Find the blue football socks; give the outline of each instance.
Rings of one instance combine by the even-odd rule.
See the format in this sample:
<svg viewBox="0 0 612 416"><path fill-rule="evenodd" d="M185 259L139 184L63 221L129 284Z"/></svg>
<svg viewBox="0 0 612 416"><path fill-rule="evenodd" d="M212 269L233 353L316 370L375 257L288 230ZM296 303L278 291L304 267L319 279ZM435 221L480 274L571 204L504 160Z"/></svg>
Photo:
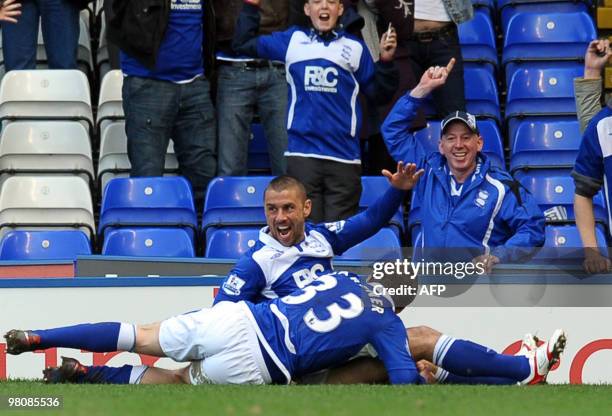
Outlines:
<svg viewBox="0 0 612 416"><path fill-rule="evenodd" d="M99 366L84 366L88 370L82 374L78 374L76 382L78 383L97 384L139 384L139 383L147 368L147 366L139 366L125 365L121 367Z"/></svg>
<svg viewBox="0 0 612 416"><path fill-rule="evenodd" d="M446 335L442 335L435 346L433 359L435 364L441 367L454 375L468 377L490 377L510 379L515 382L519 382L526 379L530 374L530 369L529 360L523 356L516 356L499 354L481 345L468 341L455 339Z"/></svg>
<svg viewBox="0 0 612 416"><path fill-rule="evenodd" d="M135 341L135 326L131 324L112 322L103 322L105 323L86 324L42 330L34 330L35 333L40 336L39 348L43 349L56 347L60 347L80 349L96 352L129 351L133 349Z"/></svg>

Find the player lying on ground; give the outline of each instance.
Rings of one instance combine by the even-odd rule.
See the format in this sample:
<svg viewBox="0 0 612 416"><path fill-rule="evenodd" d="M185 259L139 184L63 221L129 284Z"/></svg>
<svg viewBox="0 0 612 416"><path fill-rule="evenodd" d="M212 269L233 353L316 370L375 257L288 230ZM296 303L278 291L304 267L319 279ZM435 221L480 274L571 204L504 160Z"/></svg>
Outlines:
<svg viewBox="0 0 612 416"><path fill-rule="evenodd" d="M460 376L497 377L501 382L530 384L544 381L552 362L558 359L565 346L565 333L558 329L548 342L523 356L500 355L481 345L443 335L434 340L415 331L409 347L406 332L401 320L395 313L392 301L375 293L371 284L361 284L357 276L342 272L320 276L310 285L288 296L256 304L248 302L220 302L214 306L148 325L106 322L32 331L12 330L5 335L8 354L58 347L83 349L95 352L128 351L173 359L180 362L192 361L189 366L177 371L127 365L120 367L98 366L84 366L74 359L64 359L60 367L46 369L43 374L47 382L104 383L126 384L130 383L155 384L163 383L224 384L286 384L297 378L344 363L369 344L376 350L392 384L423 383L411 355L416 353L415 359L427 359Z"/></svg>

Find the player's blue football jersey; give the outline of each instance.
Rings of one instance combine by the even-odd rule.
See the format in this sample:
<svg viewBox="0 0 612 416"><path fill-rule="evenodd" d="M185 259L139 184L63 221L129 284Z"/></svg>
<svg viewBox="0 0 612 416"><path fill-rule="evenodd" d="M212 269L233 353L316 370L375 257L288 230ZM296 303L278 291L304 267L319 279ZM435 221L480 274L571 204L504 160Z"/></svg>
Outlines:
<svg viewBox="0 0 612 416"><path fill-rule="evenodd" d="M607 209L608 219L608 231L612 237L612 194L609 189L612 182L612 108L605 106L597 115L592 118L584 133L572 175L577 183L576 187L579 194L586 197L593 197L603 185ZM582 194L578 189L585 186L590 190L587 194Z"/></svg>
<svg viewBox="0 0 612 416"><path fill-rule="evenodd" d="M342 272L321 276L310 285L288 296L259 304L247 303L254 320L264 355L268 355L282 373L289 379L341 364L357 354L368 343L374 347L388 372L391 384L417 383L421 380L409 351L405 327L399 317L395 314L392 302L377 291L373 285L360 283L356 275L349 275Z"/></svg>
<svg viewBox="0 0 612 416"><path fill-rule="evenodd" d="M306 286L319 276L333 272L332 258L336 255L340 255L349 248L373 235L386 225L396 212L404 196L404 192L390 186L385 194L365 211L342 221L318 224L305 223L305 239L294 246L288 247L283 246L268 233L268 226L261 230L259 236L259 241L246 253L239 260L221 285L220 291L215 298L214 303L225 301L237 302L243 300L253 302L258 302L288 295L297 290Z"/></svg>

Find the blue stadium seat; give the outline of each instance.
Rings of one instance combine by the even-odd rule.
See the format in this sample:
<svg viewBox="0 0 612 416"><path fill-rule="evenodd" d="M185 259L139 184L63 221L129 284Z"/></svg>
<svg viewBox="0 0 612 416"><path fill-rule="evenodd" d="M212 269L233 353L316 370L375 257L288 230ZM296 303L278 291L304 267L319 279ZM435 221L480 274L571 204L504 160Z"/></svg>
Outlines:
<svg viewBox="0 0 612 416"><path fill-rule="evenodd" d="M498 0L497 8L500 12L500 24L502 34L506 34L509 23L516 14L523 13L564 13L589 12L589 7L590 1L570 0Z"/></svg>
<svg viewBox="0 0 612 416"><path fill-rule="evenodd" d="M458 31L462 54L464 62L469 62L488 63L495 67L498 67L498 62L494 27L489 13L487 8L475 9L474 18L458 26Z"/></svg>
<svg viewBox="0 0 612 416"><path fill-rule="evenodd" d="M467 64L464 67L465 91L465 95L467 111L477 116L487 118L493 118L499 122L501 119L497 83L495 76L486 67Z"/></svg>
<svg viewBox="0 0 612 416"><path fill-rule="evenodd" d="M269 176L253 176L251 177L217 177L210 182L206 194L202 222L202 227L208 241L211 236L211 230L218 227L235 226L264 226L266 222L265 213L263 207L264 193L265 189L273 177Z"/></svg>
<svg viewBox="0 0 612 416"><path fill-rule="evenodd" d="M193 240L197 229L197 218L190 184L184 177L136 177L134 178L115 178L109 181L103 195L99 225L100 234L110 231L110 228L123 227L162 227L185 228Z"/></svg>
<svg viewBox="0 0 612 416"><path fill-rule="evenodd" d="M589 13L584 11L570 13L542 12L517 13L509 21L505 34L502 58L502 65L512 61L549 60L574 60L579 61L583 60L588 43L597 37L595 26Z"/></svg>
<svg viewBox="0 0 612 416"><path fill-rule="evenodd" d="M341 255L334 258L338 260L373 261L384 260L388 261L402 258L401 245L400 241L396 233L389 228L383 228L373 236L351 248Z"/></svg>
<svg viewBox="0 0 612 416"><path fill-rule="evenodd" d="M260 227L228 227L219 229L212 231L207 239L206 244L205 257L212 258L222 258L237 259L252 247L253 247L258 240Z"/></svg>
<svg viewBox="0 0 612 416"><path fill-rule="evenodd" d="M510 164L511 172L521 169L530 168L551 168L555 169L564 168L571 169L574 165L581 140L581 136L577 119L572 117L563 117L559 118L530 118L519 121L513 136L509 137L512 148Z"/></svg>
<svg viewBox="0 0 612 416"><path fill-rule="evenodd" d="M78 255L91 255L91 249L90 242L86 234L81 231L75 230L58 230L56 231L11 231L6 234L0 243L0 260L22 261L23 260L75 260Z"/></svg>
<svg viewBox="0 0 612 416"><path fill-rule="evenodd" d="M483 152L490 160L492 165L505 169L504 155L501 134L495 121L486 119L488 120L476 120L483 140ZM414 132L418 141L423 144L428 152L438 152L438 144L440 137L440 121L434 120L429 120L425 128Z"/></svg>
<svg viewBox="0 0 612 416"><path fill-rule="evenodd" d="M267 142L264 135L263 126L259 123L253 123L251 126L251 138L249 142L248 153L248 166L249 172L268 173L270 172L270 163Z"/></svg>
<svg viewBox="0 0 612 416"><path fill-rule="evenodd" d="M102 250L102 255L123 256L160 257L195 257L195 253L193 241L191 235L183 229L179 228L123 228L112 230L106 233Z"/></svg>
<svg viewBox="0 0 612 416"><path fill-rule="evenodd" d="M576 111L574 97L573 78L583 75L583 67L580 63L556 62L531 62L518 65L510 64L505 68L509 77L506 110L506 118L549 115L574 115Z"/></svg>
<svg viewBox="0 0 612 416"><path fill-rule="evenodd" d="M362 191L359 203L359 210L362 211L366 209L379 199L379 197L383 195L390 186L387 179L382 176L362 176L361 181L362 187ZM398 235L402 234L404 229L403 216L403 209L400 205L400 208L392 218L390 224L395 230Z"/></svg>
<svg viewBox="0 0 612 416"><path fill-rule="evenodd" d="M526 172L518 171L515 176L525 188L531 192L539 206L544 211L547 216L547 222L554 223L566 223L575 221L575 217L573 204L575 188L573 178L569 175L569 171L530 170ZM599 192L593 199L595 219L598 222L607 223L607 213L602 192Z"/></svg>
<svg viewBox="0 0 612 416"><path fill-rule="evenodd" d="M559 262L581 264L584 258L584 252L582 248L582 243L578 228L574 225L547 225L545 232L545 242L544 246L536 255L530 263L541 264L550 264L551 260L556 262L553 264L559 264ZM607 245L604 230L599 226L595 226L595 232L597 244L601 253L607 256Z"/></svg>

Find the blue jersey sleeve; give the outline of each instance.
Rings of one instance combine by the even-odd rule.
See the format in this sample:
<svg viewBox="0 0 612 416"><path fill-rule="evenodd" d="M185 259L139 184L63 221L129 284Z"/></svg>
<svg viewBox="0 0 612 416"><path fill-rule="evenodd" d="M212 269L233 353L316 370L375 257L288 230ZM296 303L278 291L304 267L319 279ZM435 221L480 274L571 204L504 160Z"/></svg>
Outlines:
<svg viewBox="0 0 612 416"><path fill-rule="evenodd" d="M257 48L257 55L262 58L272 60L284 62L286 61L286 55L292 35L296 29L295 28L291 28L282 32L275 32L269 35L263 35L258 37Z"/></svg>
<svg viewBox="0 0 612 416"><path fill-rule="evenodd" d="M251 4L245 3L239 16L235 29L232 46L235 52L248 56L284 62L290 39L292 34L297 29L291 28L283 32L275 32L269 35L257 36L259 28L260 20L259 9Z"/></svg>
<svg viewBox="0 0 612 416"><path fill-rule="evenodd" d="M600 189L603 183L604 169L603 153L599 141L599 137L597 129L597 123L601 118L601 113L605 112L608 108L604 108L596 118L590 122L584 133L583 139L581 143L572 174L575 184L575 193L587 198L592 198Z"/></svg>
<svg viewBox="0 0 612 416"><path fill-rule="evenodd" d="M386 147L393 158L397 161L402 161L406 163L415 163L419 169L425 167L427 152L424 146L415 137L411 132L410 128L423 99L411 97L408 92L397 101L381 126L381 131Z"/></svg>
<svg viewBox="0 0 612 416"><path fill-rule="evenodd" d="M374 76L376 69L375 65L367 47L364 42L359 41L363 48L360 59L358 67L354 74L356 79L361 86L367 86L370 82Z"/></svg>
<svg viewBox="0 0 612 416"><path fill-rule="evenodd" d="M376 350L378 354L378 358L382 361L387 371L389 378L390 384L420 384L422 381L409 350L408 341L406 330L400 318L394 315L393 322L383 330L374 335L370 342ZM384 313L392 313L390 310Z"/></svg>
<svg viewBox="0 0 612 416"><path fill-rule="evenodd" d="M395 213L397 212L405 194L405 192L389 186L389 189L373 204L363 212L351 217L344 221L323 224L319 229L325 236L331 245L335 255L340 255L348 249L374 235L383 227L387 225Z"/></svg>
<svg viewBox="0 0 612 416"><path fill-rule="evenodd" d="M220 289L214 300L213 304L223 301L227 301L236 302L245 300L255 302L261 297L261 291L266 287L266 279L259 265L249 256L244 256L238 262L221 284Z"/></svg>

